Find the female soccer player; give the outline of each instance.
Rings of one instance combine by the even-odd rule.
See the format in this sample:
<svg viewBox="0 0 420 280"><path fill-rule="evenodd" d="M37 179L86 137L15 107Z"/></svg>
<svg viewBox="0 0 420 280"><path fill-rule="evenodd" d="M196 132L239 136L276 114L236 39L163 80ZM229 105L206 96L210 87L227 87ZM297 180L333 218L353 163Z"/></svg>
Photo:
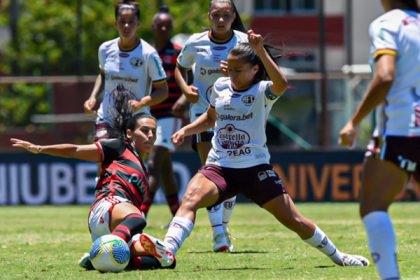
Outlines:
<svg viewBox="0 0 420 280"><path fill-rule="evenodd" d="M382 279L400 279L397 260L396 239L392 223L387 210L396 196L405 186L410 175L420 182L420 32L420 10L415 0L381 0L386 13L371 23L369 30L372 43L371 48L371 64L375 70L373 78L368 87L364 98L353 115L341 131L339 141L342 145L352 146L357 135L359 123L373 110L377 107L377 113L380 117L377 121L377 139L372 156L365 159L361 192L360 212L368 237L370 251L378 273Z"/></svg>
<svg viewBox="0 0 420 280"><path fill-rule="evenodd" d="M151 112L153 116L157 118L157 136L155 144L149 155L148 163L149 181L151 194L150 199L144 202L141 209L146 216L152 203L154 196L158 189L160 184L162 184L168 205L173 216L174 216L179 207L178 188L173 172L171 154L175 151L175 147L170 139L173 133L181 128L182 120L188 104L180 89L175 81L174 72L176 65L176 60L180 52L182 47L171 42L173 19L167 6L163 5L153 18L152 26L154 37L154 46L157 50L162 61L166 73L169 91L168 98L161 103L151 107Z"/></svg>
<svg viewBox="0 0 420 280"><path fill-rule="evenodd" d="M137 32L140 26L139 22L140 18L140 10L138 4L134 1L122 1L116 5L115 10L116 26L118 30L119 37L103 43L99 48L98 52L100 73L97 78L90 97L85 101L84 108L86 113L96 113L94 110L99 94L103 91L103 98L97 114L95 140L118 137L119 133L112 125L116 113L113 106L116 95L122 92L126 92L130 94L130 104L133 108L135 112L148 112L151 105L157 104L164 100L168 95L168 90L165 73L159 56L155 49L149 44L138 36ZM151 95L151 82L155 89Z"/></svg>
<svg viewBox="0 0 420 280"><path fill-rule="evenodd" d="M307 243L323 252L336 264L344 266L368 266L368 260L362 256L350 255L339 251L322 230L311 221L299 213L283 185L282 181L269 163L270 156L266 144L265 127L268 115L275 101L283 94L287 87L287 81L282 72L263 45L262 36L250 30L248 34L249 44L243 43L233 47L228 57L228 70L229 76L218 79L213 87L208 110L195 121L184 127L172 136L175 144L182 142L184 137L214 127L215 133L212 139L212 148L208 156L207 162L190 181L182 203L166 234L164 241L160 241L146 234L141 234L140 241L145 249L159 258L169 258L177 252L193 228L197 209L207 207L218 203L241 192L270 213L281 223L296 233Z"/></svg>
<svg viewBox="0 0 420 280"><path fill-rule="evenodd" d="M210 30L200 33L193 34L186 43L177 60L177 67L175 71L175 77L183 93L191 104L190 115L191 122L195 121L198 117L205 113L209 105L210 97L214 82L219 78L223 76L224 63L230 50L239 43L248 41L243 24L234 4L232 0L211 0L208 16L211 26ZM227 233L227 226L232 215L235 202L235 196L221 205L219 204L208 209L208 214L213 230L213 237L214 245L213 249L215 252L232 251L233 247ZM213 135L213 131L210 127L209 129L193 136L193 144L199 155L202 165L204 165L211 147L210 141ZM193 69L193 84L188 86L187 71Z"/></svg>
<svg viewBox="0 0 420 280"><path fill-rule="evenodd" d="M89 215L88 224L92 242L102 235L113 234L125 240L130 246L131 256L128 269L143 269L160 268L161 266L158 260L147 255L138 241L139 235L146 225L146 221L140 209L142 202L149 197L149 191L147 173L141 158L151 150L156 137L156 119L147 113L138 113L131 117L131 110L125 109L123 114L114 121L113 126L123 132L122 137L108 140L103 140L87 145L62 144L50 145L38 145L27 141L11 138L14 147L19 147L36 154L40 153L101 163L102 167L102 172L95 189L95 200L91 206ZM89 258L85 256L83 266L88 269L92 269ZM128 108L128 96L123 107ZM120 97L116 101L118 107Z"/></svg>

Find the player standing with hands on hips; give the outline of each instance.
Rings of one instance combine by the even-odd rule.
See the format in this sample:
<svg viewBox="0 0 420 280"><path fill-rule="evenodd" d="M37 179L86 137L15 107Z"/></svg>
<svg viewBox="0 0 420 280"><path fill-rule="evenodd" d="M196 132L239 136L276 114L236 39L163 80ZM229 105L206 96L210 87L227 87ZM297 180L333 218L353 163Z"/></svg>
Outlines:
<svg viewBox="0 0 420 280"><path fill-rule="evenodd" d="M224 76L225 62L229 52L234 46L242 42L247 42L247 36L239 14L232 0L211 0L208 15L211 26L210 30L200 33L195 33L188 39L177 60L177 67L175 71L175 78L183 93L191 104L190 113L190 121L192 122L205 113L209 105L210 97L214 82L219 78ZM213 230L213 251L218 252L233 251L233 245L228 233L228 224L231 218L236 200L237 198L233 197L228 200L208 208L207 207L209 219ZM202 165L206 162L208 154L211 148L211 139L213 135L213 129L209 127L207 131L202 131L194 135L192 140L194 149L197 151ZM193 85L188 85L188 72L193 68Z"/></svg>
<svg viewBox="0 0 420 280"><path fill-rule="evenodd" d="M211 206L237 194L242 193L273 215L280 223L298 234L300 238L326 255L335 263L342 266L366 266L370 263L362 256L347 254L339 251L322 230L298 212L291 198L284 187L282 181L270 165L270 156L266 143L265 128L269 112L274 104L287 88L287 80L278 66L264 46L262 36L250 30L248 34L249 43L243 43L236 46L229 53L227 63L229 77L219 78L214 85L208 110L192 123L184 127L173 135L172 139L175 144L181 143L185 137L214 127L215 133L212 139L212 147L206 163L189 182L183 201L166 234L164 241L160 241L146 234L141 234L140 241L144 249L158 258L168 258L176 254L193 229L197 210L201 208Z"/></svg>
<svg viewBox="0 0 420 280"><path fill-rule="evenodd" d="M341 131L339 141L341 145L352 146L356 138L360 121L376 108L378 117L376 127L378 140L375 144L373 157L366 158L363 168L363 176L360 197L360 212L368 237L369 248L378 273L381 279L400 279L397 258L396 237L391 219L388 213L388 208L407 183L410 174L420 183L420 14L420 10L416 0L382 0L382 4L386 12L371 23L369 30L371 41L371 63L374 70L374 76L368 87L364 98L353 115Z"/></svg>

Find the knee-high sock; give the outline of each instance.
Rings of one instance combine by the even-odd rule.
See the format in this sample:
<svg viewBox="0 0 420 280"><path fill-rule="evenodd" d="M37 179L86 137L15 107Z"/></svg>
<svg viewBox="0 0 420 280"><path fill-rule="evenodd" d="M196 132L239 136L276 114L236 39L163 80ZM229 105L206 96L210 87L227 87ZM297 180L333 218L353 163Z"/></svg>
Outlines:
<svg viewBox="0 0 420 280"><path fill-rule="evenodd" d="M224 210L223 203L221 203L209 208L207 208L208 217L213 230L213 234L224 234L223 225L223 212Z"/></svg>
<svg viewBox="0 0 420 280"><path fill-rule="evenodd" d="M329 257L335 263L340 265L342 262L342 255L341 253L336 247L333 243L320 228L316 227L315 231L313 236L308 239L304 240L307 243L312 246L316 248Z"/></svg>
<svg viewBox="0 0 420 280"><path fill-rule="evenodd" d="M391 220L387 212L381 211L376 211L368 214L363 219L368 238L369 248L378 273L382 279L398 279L400 277L397 260L397 250L395 233L393 227Z"/></svg>
<svg viewBox="0 0 420 280"><path fill-rule="evenodd" d="M187 237L189 236L193 229L194 225L192 221L186 218L180 217L174 217L171 222L166 235L164 241L167 246L175 255L184 242Z"/></svg>
<svg viewBox="0 0 420 280"><path fill-rule="evenodd" d="M131 238L134 234L141 233L144 228L146 225L146 221L142 215L135 213L126 216L122 222L113 230L112 234L116 235L120 237L125 240L126 243L130 242Z"/></svg>
<svg viewBox="0 0 420 280"><path fill-rule="evenodd" d="M223 226L224 230L226 231L227 226L231 219L236 203L236 196L233 197L228 199L223 202L223 220L222 218Z"/></svg>

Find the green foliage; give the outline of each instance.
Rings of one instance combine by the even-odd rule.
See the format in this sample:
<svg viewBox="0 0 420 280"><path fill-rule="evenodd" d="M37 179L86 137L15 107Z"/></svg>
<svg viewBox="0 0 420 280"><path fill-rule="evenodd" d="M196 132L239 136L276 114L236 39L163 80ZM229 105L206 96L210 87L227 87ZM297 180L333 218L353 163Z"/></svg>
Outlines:
<svg viewBox="0 0 420 280"><path fill-rule="evenodd" d="M82 1L82 18L81 49L78 40L77 1L65 0L51 1L45 0L37 1L19 1L18 24L18 37L15 44L11 41L4 52L5 66L4 71L9 74L30 75L60 75L95 74L98 70L97 52L99 45L103 42L117 37L118 33L115 26L114 5L116 1L112 0L92 1ZM208 1L165 1L169 6L174 18L174 34L199 32L208 25L207 15ZM152 41L151 20L157 9L157 1L140 1L141 14L139 35L147 41ZM0 24L6 27L9 23L9 13L10 1L5 1L3 10L6 11L0 15ZM18 66L18 73L13 73L11 68L12 62L16 62Z"/></svg>
<svg viewBox="0 0 420 280"><path fill-rule="evenodd" d="M118 33L115 24L115 0L87 1L79 0L83 3L82 14L82 32L78 34L77 5L78 1L70 0L42 0L32 1L14 0L18 4L17 33L17 40L10 40L3 52L3 60L0 66L0 72L10 75L25 75L29 76L46 75L93 75L98 73L98 48L102 42L118 37ZM19 84L9 86L0 84L0 123L2 127L9 127L24 126L29 123L30 115L36 113L46 113L50 111L48 100L47 85L30 85ZM174 34L200 32L204 26L208 26L207 13L208 1L165 1L174 17ZM158 1L143 1L139 1L141 9L141 15L139 35L148 42L152 41L151 21L153 16L158 9L157 5ZM0 17L0 26L7 27L11 24L10 11L11 0L2 1ZM78 39L80 34L80 43Z"/></svg>
<svg viewBox="0 0 420 280"><path fill-rule="evenodd" d="M42 84L32 85L28 85L20 83L16 83L11 85L0 85L0 92L1 96L0 101L0 122L1 126L0 129L4 129L5 127L22 126L26 126L30 121L30 117L32 114L47 113L49 112L49 107L46 98L48 91L48 85Z"/></svg>
<svg viewBox="0 0 420 280"><path fill-rule="evenodd" d="M87 226L86 216L89 210L89 206L60 206L2 207L0 214L0 220L7 222L7 227L2 228L2 237L0 241L0 278L5 279L172 279L352 279L378 279L374 266L364 267L340 267L335 265L325 256L302 241L297 235L278 223L270 214L253 204L237 204L230 226L234 238L235 254L212 253L211 230L205 209L201 209L198 213L194 230L177 255L177 267L173 270L133 271L101 274L96 271L85 271L77 266L77 261L89 248L91 243ZM366 236L358 214L358 205L354 203L305 203L296 205L302 214L313 220L322 228L341 250L345 252L361 254L369 257ZM390 211L398 238L398 258L403 279L418 279L418 255L420 240L418 233L420 222L418 215L420 208L419 203L395 203ZM151 208L145 232L162 239L166 231L160 228L170 220L170 214L166 205L156 205Z"/></svg>

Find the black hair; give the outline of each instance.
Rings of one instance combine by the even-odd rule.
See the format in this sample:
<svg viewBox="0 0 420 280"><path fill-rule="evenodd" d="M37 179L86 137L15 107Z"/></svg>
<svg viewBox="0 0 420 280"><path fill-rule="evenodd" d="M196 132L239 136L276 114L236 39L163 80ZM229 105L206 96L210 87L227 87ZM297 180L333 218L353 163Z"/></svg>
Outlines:
<svg viewBox="0 0 420 280"><path fill-rule="evenodd" d="M112 126L115 130L119 132L120 138L127 141L126 132L127 129L134 130L137 120L143 118L148 118L156 120L152 115L145 113L138 113L133 116L133 110L129 103L130 100L133 100L133 95L121 85L118 85L116 90L112 92L110 98L114 101L113 108L109 108L111 114L115 116L113 121Z"/></svg>
<svg viewBox="0 0 420 280"><path fill-rule="evenodd" d="M420 12L420 8L417 1L415 0L404 0L400 1L400 2L408 8L406 9L412 10L418 12Z"/></svg>
<svg viewBox="0 0 420 280"><path fill-rule="evenodd" d="M262 80L266 80L269 78L264 66L261 60L253 48L247 43L241 43L232 48L229 55L235 56L244 61L244 63L250 63L252 66L257 65L260 67L254 78L253 84L260 82ZM272 50L279 50L278 47L268 45L264 45L265 49L274 62L277 62L282 57L281 55L275 56L272 54Z"/></svg>
<svg viewBox="0 0 420 280"><path fill-rule="evenodd" d="M152 119L156 121L156 118L152 116L153 115L143 112L139 112L141 113L137 113L130 117L127 122L125 128L126 126L126 130L129 129L133 131L134 130L138 119L149 118L147 119Z"/></svg>
<svg viewBox="0 0 420 280"><path fill-rule="evenodd" d="M153 17L152 22L154 23L156 19L158 16L163 14L168 15L171 19L172 20L173 20L169 8L166 4L162 4L164 5L161 5L158 11Z"/></svg>
<svg viewBox="0 0 420 280"><path fill-rule="evenodd" d="M234 0L211 0L209 10L211 10L211 8L212 4L217 3L228 3L233 8L235 15L236 15L231 27L234 30L240 31L246 33L246 30L244 26L240 16L238 12L235 3L232 1Z"/></svg>
<svg viewBox="0 0 420 280"><path fill-rule="evenodd" d="M135 13L138 20L140 20L140 10L139 6L137 2L132 0L123 0L119 2L118 2L115 7L115 19L117 20L120 13L120 10L125 9L133 9Z"/></svg>

